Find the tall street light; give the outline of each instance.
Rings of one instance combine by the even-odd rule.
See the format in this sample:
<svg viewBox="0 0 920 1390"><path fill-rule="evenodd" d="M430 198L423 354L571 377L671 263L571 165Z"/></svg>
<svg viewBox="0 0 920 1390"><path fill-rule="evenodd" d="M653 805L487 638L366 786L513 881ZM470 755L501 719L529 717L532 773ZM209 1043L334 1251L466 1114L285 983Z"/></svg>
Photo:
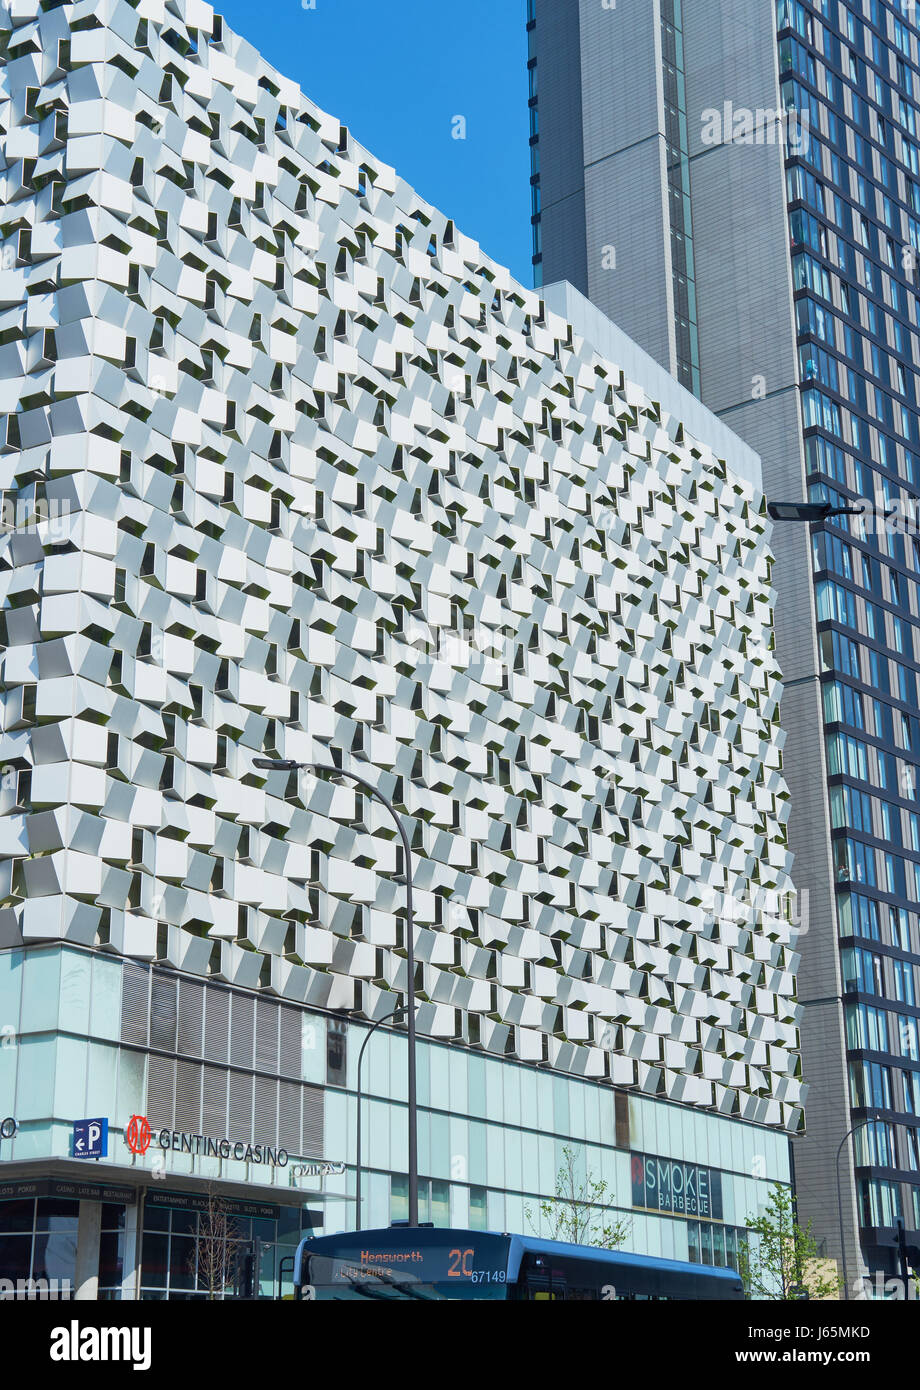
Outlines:
<svg viewBox="0 0 920 1390"><path fill-rule="evenodd" d="M375 1022L368 1030L360 1048L357 1066L356 1103L356 1173L355 1182L356 1230L362 1229L362 1095L362 1067L365 1050L373 1034L383 1023L397 1019L405 1015L407 1011L405 1007L400 1006Z"/></svg>
<svg viewBox="0 0 920 1390"><path fill-rule="evenodd" d="M384 805L394 820L402 842L404 852L406 885L407 1013L408 1171L408 1227L418 1227L418 1137L417 1114L415 972L411 847L403 822L390 801L378 788L356 773L338 768L299 762L294 760L255 757L252 765L260 770L281 771L306 771L316 775L344 776L350 778Z"/></svg>
<svg viewBox="0 0 920 1390"><path fill-rule="evenodd" d="M838 515L866 515L866 506L835 505L828 502L777 502L767 504L767 513L772 521L819 522ZM838 1147L835 1161L839 1227L844 1287L844 1299L848 1301L850 1297L844 1229L843 1206L840 1177L840 1157L846 1143L853 1135L872 1121L871 1117L857 1122L844 1136ZM871 507L872 511L887 518L895 514L895 509L887 510Z"/></svg>
<svg viewBox="0 0 920 1390"><path fill-rule="evenodd" d="M839 1227L844 1286L844 1300L849 1301L849 1288L844 1229L843 1207L840 1178L840 1157L844 1146L853 1134L868 1124L874 1122L874 1117L868 1117L859 1121L845 1134L838 1147L835 1164L838 1206Z"/></svg>

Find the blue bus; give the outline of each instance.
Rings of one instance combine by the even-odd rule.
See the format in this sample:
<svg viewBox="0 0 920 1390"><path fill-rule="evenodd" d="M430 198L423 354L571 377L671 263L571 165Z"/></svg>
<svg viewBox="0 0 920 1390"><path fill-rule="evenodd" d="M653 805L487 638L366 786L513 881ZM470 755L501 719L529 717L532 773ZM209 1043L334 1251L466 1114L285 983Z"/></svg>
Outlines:
<svg viewBox="0 0 920 1390"><path fill-rule="evenodd" d="M734 1269L700 1265L513 1234L443 1228L395 1226L387 1228L303 1239L297 1248L294 1272L295 1299L300 1301L389 1300L618 1301L641 1300L739 1300L745 1297L740 1277Z"/></svg>

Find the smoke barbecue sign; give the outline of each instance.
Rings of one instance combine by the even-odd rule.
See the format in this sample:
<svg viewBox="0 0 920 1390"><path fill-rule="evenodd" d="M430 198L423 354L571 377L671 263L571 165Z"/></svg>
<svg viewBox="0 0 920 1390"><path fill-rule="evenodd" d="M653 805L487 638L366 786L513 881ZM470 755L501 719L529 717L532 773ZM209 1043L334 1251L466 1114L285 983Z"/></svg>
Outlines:
<svg viewBox="0 0 920 1390"><path fill-rule="evenodd" d="M711 1220L723 1220L721 1174L715 1170L670 1159L634 1153L631 1159L632 1189L632 1202L634 1207L646 1210L660 1211Z"/></svg>

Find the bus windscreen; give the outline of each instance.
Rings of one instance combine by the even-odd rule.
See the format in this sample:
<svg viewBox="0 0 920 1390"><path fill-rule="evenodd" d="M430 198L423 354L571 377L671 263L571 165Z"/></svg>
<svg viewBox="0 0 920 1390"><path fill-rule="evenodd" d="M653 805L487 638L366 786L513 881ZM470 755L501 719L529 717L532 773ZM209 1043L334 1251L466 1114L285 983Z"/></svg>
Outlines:
<svg viewBox="0 0 920 1390"><path fill-rule="evenodd" d="M377 1232L371 1238L346 1245L338 1244L334 1251L307 1252L302 1273L302 1288L321 1290L324 1297L381 1299L398 1298L436 1299L503 1298L507 1295L508 1238L490 1234L462 1233L466 1239L438 1241L427 1239L380 1238Z"/></svg>

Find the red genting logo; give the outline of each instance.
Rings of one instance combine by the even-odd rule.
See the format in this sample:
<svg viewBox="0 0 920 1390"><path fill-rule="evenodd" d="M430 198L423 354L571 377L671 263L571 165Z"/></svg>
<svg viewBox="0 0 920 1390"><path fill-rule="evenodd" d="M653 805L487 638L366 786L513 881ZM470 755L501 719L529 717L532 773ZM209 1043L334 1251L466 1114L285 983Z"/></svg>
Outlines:
<svg viewBox="0 0 920 1390"><path fill-rule="evenodd" d="M151 1130L148 1120L144 1116L133 1115L125 1131L125 1142L133 1153L141 1155L145 1154L151 1142Z"/></svg>

